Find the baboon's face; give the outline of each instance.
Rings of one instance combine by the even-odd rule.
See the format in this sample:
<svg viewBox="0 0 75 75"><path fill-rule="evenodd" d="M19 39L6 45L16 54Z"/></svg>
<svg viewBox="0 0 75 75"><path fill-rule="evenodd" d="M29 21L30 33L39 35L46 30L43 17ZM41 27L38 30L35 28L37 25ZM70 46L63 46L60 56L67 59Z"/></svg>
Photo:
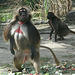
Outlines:
<svg viewBox="0 0 75 75"><path fill-rule="evenodd" d="M23 8L22 7L19 11L19 15L18 20L22 22L24 22L28 20L29 19L29 15L27 11L27 9Z"/></svg>
<svg viewBox="0 0 75 75"><path fill-rule="evenodd" d="M52 19L54 17L54 13L52 12L48 12L47 19Z"/></svg>

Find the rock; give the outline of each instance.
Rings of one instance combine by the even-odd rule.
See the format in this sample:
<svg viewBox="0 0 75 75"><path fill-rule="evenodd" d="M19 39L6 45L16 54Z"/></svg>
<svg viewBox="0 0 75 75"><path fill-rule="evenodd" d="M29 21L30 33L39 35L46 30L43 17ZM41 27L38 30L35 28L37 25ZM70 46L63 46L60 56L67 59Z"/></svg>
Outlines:
<svg viewBox="0 0 75 75"><path fill-rule="evenodd" d="M75 21L75 10L73 10L69 12L66 16L66 21Z"/></svg>

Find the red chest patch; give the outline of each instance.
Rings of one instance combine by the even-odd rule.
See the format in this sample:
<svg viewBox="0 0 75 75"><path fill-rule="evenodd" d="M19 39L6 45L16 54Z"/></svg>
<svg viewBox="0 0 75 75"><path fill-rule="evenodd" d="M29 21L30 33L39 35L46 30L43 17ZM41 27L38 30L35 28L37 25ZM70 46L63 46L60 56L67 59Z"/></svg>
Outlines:
<svg viewBox="0 0 75 75"><path fill-rule="evenodd" d="M19 26L19 28L15 30L15 32L23 34L22 30L20 28Z"/></svg>
<svg viewBox="0 0 75 75"><path fill-rule="evenodd" d="M15 32L23 34L22 30L20 28L19 26L19 28L15 30ZM18 22L20 25L20 26L26 22L22 22L18 21Z"/></svg>

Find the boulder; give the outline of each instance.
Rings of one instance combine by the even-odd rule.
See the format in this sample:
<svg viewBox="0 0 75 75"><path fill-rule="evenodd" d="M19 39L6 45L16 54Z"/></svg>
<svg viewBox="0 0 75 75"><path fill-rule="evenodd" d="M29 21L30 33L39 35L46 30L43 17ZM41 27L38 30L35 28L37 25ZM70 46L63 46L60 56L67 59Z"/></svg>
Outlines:
<svg viewBox="0 0 75 75"><path fill-rule="evenodd" d="M69 12L66 16L66 21L75 21L75 10L73 10Z"/></svg>

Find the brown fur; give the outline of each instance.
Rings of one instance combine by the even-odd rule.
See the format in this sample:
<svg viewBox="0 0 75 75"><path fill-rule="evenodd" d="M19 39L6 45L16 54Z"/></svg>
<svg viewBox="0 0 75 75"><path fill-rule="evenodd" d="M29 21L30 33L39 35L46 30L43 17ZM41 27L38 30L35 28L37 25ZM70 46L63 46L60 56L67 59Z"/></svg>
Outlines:
<svg viewBox="0 0 75 75"><path fill-rule="evenodd" d="M22 70L21 66L23 63L24 58L26 55L27 59L27 60L31 61L33 64L37 74L38 72L39 74L40 68L40 54L39 50L40 44L40 35L38 31L31 22L31 17L30 13L27 21L24 21L26 22L22 25L20 26L22 27L23 31L22 29L23 33L29 34L27 35L29 36L22 34L23 37L20 36L19 37L17 36L17 38L13 36L16 36L14 31L14 33L10 33L12 32L17 29L18 25L19 27L18 20L19 22L19 17L20 15L19 14L15 16L15 20L10 23L10 24L5 27L3 35L4 35L4 39L7 41L11 39L12 37L15 39L10 41L13 42L13 41L15 42L11 44L13 44L13 48L17 51L15 55L14 54L13 62L15 67L20 71ZM54 57L55 61L58 66L59 62L53 51L49 48L47 47L43 47L49 49L52 53ZM26 29L24 30L23 28L27 28L27 31ZM20 37L21 37L21 39L19 38ZM28 51L27 53L25 52ZM16 29L15 28L16 25ZM17 39L18 37L19 39ZM32 52L31 50L32 48ZM31 55L32 53L32 57Z"/></svg>
<svg viewBox="0 0 75 75"><path fill-rule="evenodd" d="M8 40L10 37L10 33L9 32L11 28L11 25L9 25L5 27L4 30L3 36L6 42L7 40L8 42Z"/></svg>

